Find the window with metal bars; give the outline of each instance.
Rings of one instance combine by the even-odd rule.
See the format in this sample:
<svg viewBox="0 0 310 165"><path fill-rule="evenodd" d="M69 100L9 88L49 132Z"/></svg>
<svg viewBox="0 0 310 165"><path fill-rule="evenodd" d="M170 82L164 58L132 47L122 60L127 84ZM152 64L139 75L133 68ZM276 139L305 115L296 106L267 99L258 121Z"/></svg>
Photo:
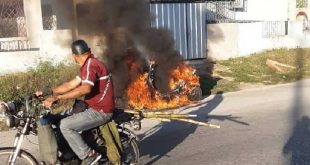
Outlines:
<svg viewBox="0 0 310 165"><path fill-rule="evenodd" d="M50 4L44 4L46 5L42 5L42 13L43 29L46 30L56 30L57 28L57 18L55 14L53 14L53 12L52 5Z"/></svg>
<svg viewBox="0 0 310 165"><path fill-rule="evenodd" d="M237 22L235 18L236 12L246 12L247 10L247 0L243 0L225 1L220 1L214 0L212 1L208 1L205 3L206 15L206 22L209 23L214 23L233 22Z"/></svg>
<svg viewBox="0 0 310 165"><path fill-rule="evenodd" d="M0 3L0 38L20 37L27 37L26 21L25 17L23 4L23 0L1 0Z"/></svg>
<svg viewBox="0 0 310 165"><path fill-rule="evenodd" d="M264 38L267 38L280 37L288 35L288 22L286 21L264 21L266 22L262 22L262 34Z"/></svg>
<svg viewBox="0 0 310 165"><path fill-rule="evenodd" d="M235 20L235 15L234 2L222 1L210 1L212 2L205 3L206 11L206 19L207 23L212 23L227 22L231 22L231 21Z"/></svg>

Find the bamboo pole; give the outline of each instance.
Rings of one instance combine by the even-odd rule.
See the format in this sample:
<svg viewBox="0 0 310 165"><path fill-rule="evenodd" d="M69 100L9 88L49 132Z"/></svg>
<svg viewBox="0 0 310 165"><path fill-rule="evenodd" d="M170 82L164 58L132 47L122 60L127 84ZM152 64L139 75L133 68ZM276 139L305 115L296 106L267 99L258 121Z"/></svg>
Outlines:
<svg viewBox="0 0 310 165"><path fill-rule="evenodd" d="M161 121L164 122L171 122L171 120L170 119L162 118L148 118L148 119Z"/></svg>
<svg viewBox="0 0 310 165"><path fill-rule="evenodd" d="M125 109L124 111L128 113L137 114L141 113L140 112L144 113L155 114L173 114L173 112L169 111L171 112L164 111L166 112L160 111L155 111L157 112L153 111L141 111L133 110Z"/></svg>
<svg viewBox="0 0 310 165"><path fill-rule="evenodd" d="M147 118L162 117L166 118L167 117L173 117L180 118L178 117L182 118L187 117L185 118L190 117L197 117L197 115L193 114L177 114L169 112L148 112L142 111L138 112L140 111L129 110L125 110L125 112L130 113L136 115L137 115L141 113L142 113L143 117Z"/></svg>
<svg viewBox="0 0 310 165"><path fill-rule="evenodd" d="M176 120L190 123L199 125L204 126L208 126L212 128L220 128L220 126L219 125L215 125L207 123L197 121L189 119L174 118L170 119L172 120Z"/></svg>
<svg viewBox="0 0 310 165"><path fill-rule="evenodd" d="M126 109L123 111L129 113L134 114L139 114L139 111L131 110Z"/></svg>
<svg viewBox="0 0 310 165"><path fill-rule="evenodd" d="M143 117L148 118L182 118L197 117L197 115L193 114L178 114L170 113L154 112L146 112L140 111L140 113L137 111L129 110L125 110L125 112L130 113L136 115L140 115L138 114L142 113Z"/></svg>
<svg viewBox="0 0 310 165"><path fill-rule="evenodd" d="M169 122L172 120L186 122L203 126L207 126L213 128L221 128L219 127L221 126L208 123L196 121L188 118L193 117L197 117L197 115L191 114L176 114L168 112L150 112L140 111L130 110L126 109L125 112L133 114L138 117L139 117L141 113L142 117L154 120L157 120L165 122Z"/></svg>
<svg viewBox="0 0 310 165"><path fill-rule="evenodd" d="M143 117L148 118L184 118L197 117L197 115L181 114L153 114L143 113Z"/></svg>

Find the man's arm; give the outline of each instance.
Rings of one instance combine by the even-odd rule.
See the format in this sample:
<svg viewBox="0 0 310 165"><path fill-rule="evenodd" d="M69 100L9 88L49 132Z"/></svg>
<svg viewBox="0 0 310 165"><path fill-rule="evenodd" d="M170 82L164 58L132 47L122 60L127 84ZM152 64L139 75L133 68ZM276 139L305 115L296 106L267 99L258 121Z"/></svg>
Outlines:
<svg viewBox="0 0 310 165"><path fill-rule="evenodd" d="M86 83L83 83L82 85L64 94L60 95L52 96L43 101L44 106L49 107L56 101L59 100L73 99L78 98L91 92L92 86Z"/></svg>
<svg viewBox="0 0 310 165"><path fill-rule="evenodd" d="M75 88L79 85L80 85L81 81L81 79L77 78L76 78L68 82L66 82L64 83L59 86L52 89L53 94L63 94L69 91L70 91Z"/></svg>
<svg viewBox="0 0 310 165"><path fill-rule="evenodd" d="M56 96L56 99L59 100L73 99L78 98L87 94L91 92L92 86L88 84L84 83L83 84L71 91L67 92L67 93Z"/></svg>

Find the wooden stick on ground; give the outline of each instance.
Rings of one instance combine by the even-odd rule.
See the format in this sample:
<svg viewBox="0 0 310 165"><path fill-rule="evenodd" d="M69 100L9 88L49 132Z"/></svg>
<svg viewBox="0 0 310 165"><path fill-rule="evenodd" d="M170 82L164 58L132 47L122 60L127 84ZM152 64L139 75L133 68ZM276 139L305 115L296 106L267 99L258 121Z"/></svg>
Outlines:
<svg viewBox="0 0 310 165"><path fill-rule="evenodd" d="M279 72L283 72L288 69L296 69L296 67L289 65L285 64L275 61L268 59L267 58L266 64L268 67L274 70Z"/></svg>
<svg viewBox="0 0 310 165"><path fill-rule="evenodd" d="M282 67L291 68L292 69L296 69L296 67L282 63L278 62L273 60L267 59L267 62L272 63L275 65Z"/></svg>

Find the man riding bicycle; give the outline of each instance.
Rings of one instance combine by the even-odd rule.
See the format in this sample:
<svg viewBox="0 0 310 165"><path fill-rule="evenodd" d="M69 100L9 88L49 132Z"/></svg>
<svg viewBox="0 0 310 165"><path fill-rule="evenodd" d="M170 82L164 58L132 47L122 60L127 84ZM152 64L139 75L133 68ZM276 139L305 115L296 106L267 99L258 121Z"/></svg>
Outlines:
<svg viewBox="0 0 310 165"><path fill-rule="evenodd" d="M59 100L75 99L85 95L84 101L88 104L88 108L81 112L63 118L60 122L60 130L71 148L80 159L83 160L82 164L90 165L96 163L101 157L101 155L92 150L84 141L79 133L80 131L84 131L105 124L111 120L112 114L114 107L114 102L112 78L105 65L96 58L94 56L91 52L86 42L82 40L76 40L71 44L72 52L72 58L81 66L79 76L72 80L52 89L53 95L49 97L43 102L44 106L49 107L55 102Z"/></svg>

